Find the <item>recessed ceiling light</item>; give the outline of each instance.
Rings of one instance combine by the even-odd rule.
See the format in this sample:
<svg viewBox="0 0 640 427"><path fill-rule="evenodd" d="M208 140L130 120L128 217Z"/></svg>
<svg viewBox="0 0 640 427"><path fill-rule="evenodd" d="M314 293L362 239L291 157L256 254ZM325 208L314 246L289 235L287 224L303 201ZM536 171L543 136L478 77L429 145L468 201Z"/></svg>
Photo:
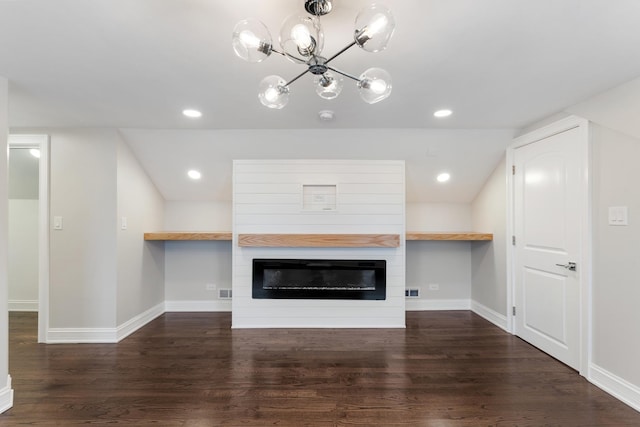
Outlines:
<svg viewBox="0 0 640 427"><path fill-rule="evenodd" d="M202 113L200 111L193 109L186 109L182 111L183 115L190 118L198 118L202 117Z"/></svg>
<svg viewBox="0 0 640 427"><path fill-rule="evenodd" d="M334 111L328 110L323 110L318 113L318 115L319 119L324 122L329 122L334 120L335 115Z"/></svg>
<svg viewBox="0 0 640 427"><path fill-rule="evenodd" d="M448 173L442 173L437 176L437 181L442 183L446 182L450 180L450 174Z"/></svg>
<svg viewBox="0 0 640 427"><path fill-rule="evenodd" d="M33 157L38 158L42 157L41 156L41 153L39 149L30 149L30 153Z"/></svg>
<svg viewBox="0 0 640 427"><path fill-rule="evenodd" d="M444 109L434 112L434 117L439 118L443 118L451 116L453 112L452 111L452 110L447 109Z"/></svg>
<svg viewBox="0 0 640 427"><path fill-rule="evenodd" d="M202 176L200 172L196 170L189 170L187 173L187 174L191 179L195 180L199 180L201 177Z"/></svg>

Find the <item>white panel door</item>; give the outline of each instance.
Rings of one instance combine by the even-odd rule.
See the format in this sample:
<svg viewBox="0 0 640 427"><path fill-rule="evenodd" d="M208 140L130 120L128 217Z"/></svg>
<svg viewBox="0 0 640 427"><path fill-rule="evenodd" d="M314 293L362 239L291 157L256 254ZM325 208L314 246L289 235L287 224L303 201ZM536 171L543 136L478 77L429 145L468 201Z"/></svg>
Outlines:
<svg viewBox="0 0 640 427"><path fill-rule="evenodd" d="M581 168L582 162L582 136L580 128L573 128L518 148L514 149L514 227L516 242L514 266L515 272L515 333L520 337L566 364L576 369L580 368L580 264L580 232L582 202L585 191Z"/></svg>

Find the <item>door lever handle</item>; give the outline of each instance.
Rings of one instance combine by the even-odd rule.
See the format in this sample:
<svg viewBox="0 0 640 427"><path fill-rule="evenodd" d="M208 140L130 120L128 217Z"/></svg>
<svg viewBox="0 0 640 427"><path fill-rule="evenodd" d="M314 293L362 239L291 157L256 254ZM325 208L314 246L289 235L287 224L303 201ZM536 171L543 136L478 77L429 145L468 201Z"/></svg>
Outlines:
<svg viewBox="0 0 640 427"><path fill-rule="evenodd" d="M571 271L576 271L577 267L577 264L574 262L569 262L566 264L556 264L556 266L562 267L567 269Z"/></svg>

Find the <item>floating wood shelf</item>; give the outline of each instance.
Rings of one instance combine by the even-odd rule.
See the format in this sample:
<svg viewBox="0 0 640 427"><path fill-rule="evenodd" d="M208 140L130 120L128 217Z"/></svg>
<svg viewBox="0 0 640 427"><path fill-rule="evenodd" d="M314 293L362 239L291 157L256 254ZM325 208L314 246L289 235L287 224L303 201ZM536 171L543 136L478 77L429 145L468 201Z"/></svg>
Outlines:
<svg viewBox="0 0 640 427"><path fill-rule="evenodd" d="M406 241L489 241L493 240L493 233L463 232L406 232Z"/></svg>
<svg viewBox="0 0 640 427"><path fill-rule="evenodd" d="M153 241L232 241L232 232L153 232L151 233L144 233L144 240Z"/></svg>
<svg viewBox="0 0 640 427"><path fill-rule="evenodd" d="M238 246L271 247L398 247L400 235L370 234L240 234ZM144 240L153 241L232 241L232 232L151 232L144 234ZM406 232L406 241L493 241L493 233L463 232Z"/></svg>
<svg viewBox="0 0 640 427"><path fill-rule="evenodd" d="M238 234L238 246L245 247L383 247L387 248L392 247L398 247L400 244L400 235L396 234Z"/></svg>

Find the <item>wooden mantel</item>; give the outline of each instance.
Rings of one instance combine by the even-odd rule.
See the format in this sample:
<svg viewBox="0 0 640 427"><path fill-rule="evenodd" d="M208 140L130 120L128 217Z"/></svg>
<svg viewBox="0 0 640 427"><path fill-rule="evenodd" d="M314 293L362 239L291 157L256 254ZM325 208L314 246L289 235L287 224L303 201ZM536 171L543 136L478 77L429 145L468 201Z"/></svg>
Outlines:
<svg viewBox="0 0 640 427"><path fill-rule="evenodd" d="M228 241L232 240L232 232L150 232L148 233L144 233L144 240L151 241Z"/></svg>
<svg viewBox="0 0 640 427"><path fill-rule="evenodd" d="M400 243L400 235L390 234L239 234L238 239L238 245L246 247L252 246L257 247L398 247ZM144 234L144 240L151 241L232 241L232 232L173 232L150 232ZM493 233L465 232L406 232L406 241L493 241Z"/></svg>
<svg viewBox="0 0 640 427"><path fill-rule="evenodd" d="M400 244L400 235L396 234L238 234L238 246L243 247L383 247L387 248L392 247L398 247Z"/></svg>
<svg viewBox="0 0 640 427"><path fill-rule="evenodd" d="M493 233L466 232L406 232L406 241L426 241L430 240L437 241L489 241L493 240Z"/></svg>

